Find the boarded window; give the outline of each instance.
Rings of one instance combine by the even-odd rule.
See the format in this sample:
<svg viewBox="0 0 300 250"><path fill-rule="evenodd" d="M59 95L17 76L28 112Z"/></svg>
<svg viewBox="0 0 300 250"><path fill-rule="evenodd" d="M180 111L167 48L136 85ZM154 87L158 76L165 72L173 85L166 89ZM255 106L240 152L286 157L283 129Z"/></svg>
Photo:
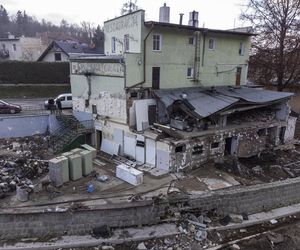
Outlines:
<svg viewBox="0 0 300 250"><path fill-rule="evenodd" d="M185 152L186 148L185 145L180 145L175 148L175 153Z"/></svg>

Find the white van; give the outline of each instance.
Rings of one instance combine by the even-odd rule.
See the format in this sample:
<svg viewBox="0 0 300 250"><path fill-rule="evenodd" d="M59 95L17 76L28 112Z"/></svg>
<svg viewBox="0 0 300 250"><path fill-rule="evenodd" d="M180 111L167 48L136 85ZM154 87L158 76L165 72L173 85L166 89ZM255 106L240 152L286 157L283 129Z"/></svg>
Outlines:
<svg viewBox="0 0 300 250"><path fill-rule="evenodd" d="M56 102L57 101L55 100L60 99L63 110L64 109L68 108L72 108L72 94L70 93L64 93L66 94L61 94L54 99L55 104ZM44 104L45 108L48 109L49 109L49 105L48 101L50 100L46 100Z"/></svg>

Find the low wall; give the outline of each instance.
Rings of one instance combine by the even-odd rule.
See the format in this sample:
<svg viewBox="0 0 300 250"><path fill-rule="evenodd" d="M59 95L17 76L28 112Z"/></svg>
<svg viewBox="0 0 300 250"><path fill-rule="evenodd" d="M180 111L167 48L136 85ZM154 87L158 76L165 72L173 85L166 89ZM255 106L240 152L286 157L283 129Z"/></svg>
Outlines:
<svg viewBox="0 0 300 250"><path fill-rule="evenodd" d="M59 128L59 124L54 115L50 115L44 114L46 115L36 115L18 116L14 116L0 117L0 138L13 138L31 136L37 134L43 134L49 129L50 133Z"/></svg>
<svg viewBox="0 0 300 250"><path fill-rule="evenodd" d="M134 226L157 223L170 211L181 211L193 209L205 210L216 209L221 214L245 212L249 214L267 210L300 202L300 177L298 178L285 180L267 184L263 184L249 187L233 188L209 192L203 195L184 196L180 198L179 196L169 197L169 199L156 202L149 200L130 202L117 203L117 200L110 199L109 203L104 200L98 200L98 206L97 201L93 201L94 206L89 206L89 210L81 210L61 212L44 212L49 206L41 207L4 209L0 210L0 239L13 239L27 237L60 236L64 234L75 235L89 234L93 228L103 225L108 225L112 227L119 227ZM55 204L59 207L66 207L66 204L60 205Z"/></svg>

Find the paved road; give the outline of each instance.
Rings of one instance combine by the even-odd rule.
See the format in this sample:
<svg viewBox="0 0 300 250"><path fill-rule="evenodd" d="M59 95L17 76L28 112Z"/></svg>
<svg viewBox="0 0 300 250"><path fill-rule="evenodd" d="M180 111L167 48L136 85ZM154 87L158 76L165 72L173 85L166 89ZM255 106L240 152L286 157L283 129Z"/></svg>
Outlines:
<svg viewBox="0 0 300 250"><path fill-rule="evenodd" d="M3 99L3 101L19 105L23 108L22 109L21 113L15 114L0 114L0 117L5 117L10 116L8 117L15 116L27 115L36 114L48 114L51 112L49 111L44 109L44 101L48 98L36 98L32 99ZM62 111L65 113L70 113L73 111L70 109Z"/></svg>

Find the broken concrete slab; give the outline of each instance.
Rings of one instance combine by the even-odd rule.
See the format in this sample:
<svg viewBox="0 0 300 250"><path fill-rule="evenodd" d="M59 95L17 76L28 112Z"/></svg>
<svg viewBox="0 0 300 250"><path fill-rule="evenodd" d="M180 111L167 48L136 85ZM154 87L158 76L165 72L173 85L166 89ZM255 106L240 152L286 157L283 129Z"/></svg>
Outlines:
<svg viewBox="0 0 300 250"><path fill-rule="evenodd" d="M82 162L81 155L77 154L75 154L68 157L69 161L69 171L70 179L74 181L80 179L82 176Z"/></svg>
<svg viewBox="0 0 300 250"><path fill-rule="evenodd" d="M94 160L95 159L97 155L97 150L93 147L87 144L85 144L81 145L82 148L88 150L92 152L92 156Z"/></svg>
<svg viewBox="0 0 300 250"><path fill-rule="evenodd" d="M84 150L79 153L81 155L82 159L82 172L84 176L85 176L89 175L92 171L93 166L92 159L92 152L88 150Z"/></svg>

